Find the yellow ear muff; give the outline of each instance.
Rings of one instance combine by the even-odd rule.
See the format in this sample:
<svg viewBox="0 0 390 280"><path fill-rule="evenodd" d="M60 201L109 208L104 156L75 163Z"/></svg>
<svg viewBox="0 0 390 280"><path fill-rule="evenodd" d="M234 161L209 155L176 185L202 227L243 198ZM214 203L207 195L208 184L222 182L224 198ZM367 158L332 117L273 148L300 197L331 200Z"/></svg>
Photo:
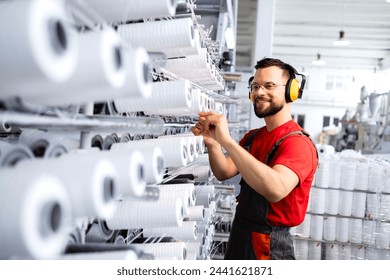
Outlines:
<svg viewBox="0 0 390 280"><path fill-rule="evenodd" d="M289 102L292 102L298 99L300 91L299 82L297 79L292 79L289 88Z"/></svg>

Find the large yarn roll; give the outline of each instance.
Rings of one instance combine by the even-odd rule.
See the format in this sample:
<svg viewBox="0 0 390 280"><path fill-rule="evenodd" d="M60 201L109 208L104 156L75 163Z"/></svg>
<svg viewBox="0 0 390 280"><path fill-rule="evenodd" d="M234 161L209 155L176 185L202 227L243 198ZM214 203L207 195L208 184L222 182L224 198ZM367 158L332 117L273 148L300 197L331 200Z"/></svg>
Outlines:
<svg viewBox="0 0 390 280"><path fill-rule="evenodd" d="M155 226L181 226L183 219L183 206L181 200L177 199L173 201L171 200L160 199L156 201L152 201L132 200L128 199L128 200L119 201L118 206L114 215L106 221L108 228L113 229L132 229Z"/></svg>
<svg viewBox="0 0 390 280"><path fill-rule="evenodd" d="M189 111L191 107L192 97L192 90L189 81L185 80L177 80L173 81L155 82L151 84L152 88L151 96L148 98L118 98L114 100L114 105L117 112L120 113L134 112L143 111L148 114L164 114L167 110L170 113L176 112L180 113Z"/></svg>
<svg viewBox="0 0 390 280"><path fill-rule="evenodd" d="M73 74L77 61L78 38L74 30L73 33L68 23L68 16L65 8L64 1L54 0L22 0L18 1L0 1L0 89L2 97L17 96L22 97L38 94L46 87L55 85L60 86Z"/></svg>
<svg viewBox="0 0 390 280"><path fill-rule="evenodd" d="M157 171L158 175L162 171L161 166L161 162L163 165L163 167L175 167L186 166L188 161L188 155L187 144L184 138L176 137L170 138L160 138L137 140L128 142L123 145L122 143L113 145L111 149L129 149L136 148L142 151L146 151L149 149L154 149L157 147L161 149L162 153L162 162L159 157L155 158L157 160L156 165L152 168Z"/></svg>
<svg viewBox="0 0 390 280"><path fill-rule="evenodd" d="M119 189L117 189L118 175L114 165L107 159L103 158L99 159L74 153L64 155L58 158L50 159L37 159L33 161L27 161L21 162L16 166L20 170L29 170L33 172L39 173L43 170L60 178L64 183L70 194L74 217L95 217L104 219L113 216L116 206L115 198Z"/></svg>
<svg viewBox="0 0 390 280"><path fill-rule="evenodd" d="M144 252L148 254L152 254L156 260L161 259L169 259L185 260L187 252L186 251L186 247L185 242L167 242L163 243L151 243L135 244L131 244L133 247Z"/></svg>
<svg viewBox="0 0 390 280"><path fill-rule="evenodd" d="M146 182L150 184L151 183L159 183L162 181L164 173L164 164L163 153L161 148L157 146L153 147L154 146L148 146L146 147L142 145L144 141L140 140L141 141L131 141L123 143L116 143L111 146L111 152L131 153L135 151L141 152L145 160L144 170L144 174Z"/></svg>
<svg viewBox="0 0 390 280"><path fill-rule="evenodd" d="M125 22L130 20L134 20L148 18L171 16L174 16L176 12L177 0L150 0L146 2L143 0L114 0L110 1L104 0L85 0L88 9L94 11L96 15L94 19L95 23L110 23ZM77 22L84 23L76 16L75 18Z"/></svg>
<svg viewBox="0 0 390 280"><path fill-rule="evenodd" d="M178 227L153 227L143 228L143 236L146 237L164 237L162 236L171 237L183 241L192 241L196 240L197 233L197 229L196 222L194 221L183 221L182 226Z"/></svg>
<svg viewBox="0 0 390 280"><path fill-rule="evenodd" d="M0 259L48 259L57 258L63 251L67 242L71 224L71 205L68 193L63 183L56 177L52 176L45 171L35 172L28 169L15 169L5 168L0 170L0 203L1 207L0 216L0 222L2 226L0 228Z"/></svg>
<svg viewBox="0 0 390 280"><path fill-rule="evenodd" d="M112 28L108 28L98 31L91 31L80 33L79 39L80 43L79 49L78 60L74 73L62 87L54 89L41 95L36 95L28 99L47 105L60 105L79 104L89 102L103 102L108 99L115 98L115 93L124 86L126 77L126 69L123 60L123 50L119 36Z"/></svg>
<svg viewBox="0 0 390 280"><path fill-rule="evenodd" d="M20 161L32 159L34 158L34 155L27 145L16 143L9 143L4 141L0 141L0 166L2 167L9 166L13 166L19 163Z"/></svg>
<svg viewBox="0 0 390 280"><path fill-rule="evenodd" d="M165 49L192 47L195 45L194 34L194 29L192 20L189 16L188 18L182 18L167 20L153 21L138 23L119 25L117 30L126 45L131 48L139 47L143 47L150 52L159 52Z"/></svg>

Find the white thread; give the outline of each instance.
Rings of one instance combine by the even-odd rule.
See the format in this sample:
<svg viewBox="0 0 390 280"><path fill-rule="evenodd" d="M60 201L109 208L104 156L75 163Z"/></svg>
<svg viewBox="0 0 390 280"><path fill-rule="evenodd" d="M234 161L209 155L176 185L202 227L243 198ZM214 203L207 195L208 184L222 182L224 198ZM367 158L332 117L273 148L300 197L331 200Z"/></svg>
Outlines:
<svg viewBox="0 0 390 280"><path fill-rule="evenodd" d="M71 210L70 199L63 183L58 178L51 175L41 169L38 173L28 169L2 169L0 172L1 183L0 194L0 203L2 206L2 211L0 211L0 220L3 224L0 228L0 259L48 259L57 258L64 249L68 238L68 234L71 227Z"/></svg>
<svg viewBox="0 0 390 280"><path fill-rule="evenodd" d="M321 242L311 241L309 242L308 255L308 259L311 260L321 260L321 252L322 254L321 246Z"/></svg>
<svg viewBox="0 0 390 280"><path fill-rule="evenodd" d="M204 205L195 205L190 207L189 207L188 211L188 215L185 217L187 217L192 221L203 221L205 217Z"/></svg>
<svg viewBox="0 0 390 280"><path fill-rule="evenodd" d="M340 250L339 248L340 254L339 259L342 260L351 260L352 250L352 249L351 245L340 245Z"/></svg>
<svg viewBox="0 0 390 280"><path fill-rule="evenodd" d="M168 237L172 237L179 240L184 241L192 241L196 240L197 234L197 229L196 222L194 221L183 221L182 225L179 227L151 227L143 228L143 236L146 237L160 237L164 236Z"/></svg>
<svg viewBox="0 0 390 280"><path fill-rule="evenodd" d="M314 240L322 240L323 236L323 226L324 220L323 216L316 215L312 215L311 217L310 234L310 238Z"/></svg>
<svg viewBox="0 0 390 280"><path fill-rule="evenodd" d="M79 39L80 42L79 47L78 61L75 71L65 84L60 88L56 88L35 96L27 97L29 100L47 105L60 105L79 104L87 102L102 102L116 97L115 93L124 86L126 78L126 70L123 63L123 50L121 46L119 35L111 28L105 28L101 31L90 31L80 34Z"/></svg>
<svg viewBox="0 0 390 280"><path fill-rule="evenodd" d="M120 250L116 251L107 251L99 252L77 253L73 253L65 254L60 257L60 259L65 260L125 260L129 261L133 260L138 260L138 257L136 252L132 250Z"/></svg>
<svg viewBox="0 0 390 280"><path fill-rule="evenodd" d="M114 101L115 108L120 113L144 111L146 113L153 114L164 113L164 111L168 111L169 113L178 112L178 113L189 112L190 108L191 108L192 96L191 86L187 80L178 80L174 81L168 81L151 83L151 96L148 98L116 98Z"/></svg>
<svg viewBox="0 0 390 280"><path fill-rule="evenodd" d="M21 161L25 160L29 160L34 158L34 154L32 152L26 145L18 143L12 143L12 144L4 141L0 141L0 166L4 167L9 166L13 166Z"/></svg>
<svg viewBox="0 0 390 280"><path fill-rule="evenodd" d="M33 161L26 161L22 162L16 167L20 170L28 169L39 174L43 170L60 178L64 183L70 194L74 217L81 217L85 216L94 217L98 217L103 219L113 216L116 205L114 198L116 197L117 193L118 174L113 164L108 160L95 155L101 152L91 152L89 153L76 153L66 154L58 158L48 159L37 159Z"/></svg>
<svg viewBox="0 0 390 280"><path fill-rule="evenodd" d="M180 199L173 200L160 199L156 201L143 201L127 199L119 202L114 216L106 220L108 228L115 230L116 229L125 229L140 228L154 226L179 226L182 224L183 216L183 206Z"/></svg>
<svg viewBox="0 0 390 280"><path fill-rule="evenodd" d="M132 243L131 246L137 249L144 251L145 253L154 255L154 256L156 260L161 259L171 258L175 258L178 260L185 260L186 258L186 249L185 242L167 242L165 243L146 243L138 244Z"/></svg>
<svg viewBox="0 0 390 280"><path fill-rule="evenodd" d="M362 244L368 245L371 246L375 244L375 232L376 222L372 220L363 220L362 237Z"/></svg>
<svg viewBox="0 0 390 280"><path fill-rule="evenodd" d="M362 234L363 224L363 220L359 219L355 219L351 218L349 222L349 240L350 242L359 244L362 243Z"/></svg>
<svg viewBox="0 0 390 280"><path fill-rule="evenodd" d="M325 259L328 260L338 260L339 258L340 245L338 244L329 243L325 244Z"/></svg>
<svg viewBox="0 0 390 280"><path fill-rule="evenodd" d="M349 218L345 218L337 217L336 224L336 240L340 242L348 242L349 232Z"/></svg>
<svg viewBox="0 0 390 280"><path fill-rule="evenodd" d="M194 36L195 38L193 23L191 18L180 18L176 19L164 20L138 23L125 24L119 25L117 30L125 45L131 48L140 47L144 47L149 52L164 52L165 49L184 48L194 48L195 44Z"/></svg>
<svg viewBox="0 0 390 280"><path fill-rule="evenodd" d="M111 146L111 151L116 152L120 152L131 153L135 151L141 152L145 160L144 171L144 175L146 182L150 184L153 183L160 183L163 178L164 172L163 165L164 167L162 151L160 147L146 147L142 145L142 141L130 141L125 143L116 143Z"/></svg>
<svg viewBox="0 0 390 280"><path fill-rule="evenodd" d="M175 0L149 0L147 3L143 0L134 0L130 1L126 0L115 0L107 2L106 0L84 0L90 9L102 17L103 18L94 18L95 23L107 23L125 22L131 20L144 19L149 18L170 16L174 16L176 11L177 1ZM76 18L77 22L83 24L81 20Z"/></svg>
<svg viewBox="0 0 390 280"><path fill-rule="evenodd" d="M353 192L351 191L346 191L340 190L339 195L339 209L338 211L340 215L345 216L351 216L352 214L353 195Z"/></svg>
<svg viewBox="0 0 390 280"><path fill-rule="evenodd" d="M160 185L158 186L160 190L160 198L165 199L180 198L182 202L185 216L189 214L189 209L190 207L195 205L195 188L193 184L189 183L190 184L166 184Z"/></svg>
<svg viewBox="0 0 390 280"><path fill-rule="evenodd" d="M311 193L311 200L310 205L311 209L310 209L312 213L321 214L323 214L325 211L326 197L326 189L316 188L312 188Z"/></svg>
<svg viewBox="0 0 390 280"><path fill-rule="evenodd" d="M366 216L371 219L375 219L379 218L380 208L380 198L379 194L368 193L367 195L367 199Z"/></svg>
<svg viewBox="0 0 390 280"><path fill-rule="evenodd" d="M326 190L325 207L325 213L333 215L337 215L338 214L339 202L339 190L337 189L328 189Z"/></svg>
<svg viewBox="0 0 390 280"><path fill-rule="evenodd" d="M353 195L352 205L351 216L362 218L364 218L366 211L366 201L367 193L361 192L354 192Z"/></svg>
<svg viewBox="0 0 390 280"><path fill-rule="evenodd" d="M61 86L73 74L77 61L77 48L78 42L76 34L73 34L67 23L69 19L66 13L64 1L38 0L34 1L1 1L0 6L0 33L3 39L0 48L0 59L1 63L0 72L0 89L2 97L19 96L23 98L41 93L47 86Z"/></svg>
<svg viewBox="0 0 390 280"><path fill-rule="evenodd" d="M328 216L329 217L324 217L324 229L323 236L324 240L331 241L335 241L336 237L336 217L332 217Z"/></svg>

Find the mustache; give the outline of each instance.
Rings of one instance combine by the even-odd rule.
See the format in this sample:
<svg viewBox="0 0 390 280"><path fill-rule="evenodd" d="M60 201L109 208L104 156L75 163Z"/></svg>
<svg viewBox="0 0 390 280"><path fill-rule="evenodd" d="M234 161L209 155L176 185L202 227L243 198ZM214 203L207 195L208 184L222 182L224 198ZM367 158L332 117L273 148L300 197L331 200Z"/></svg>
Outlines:
<svg viewBox="0 0 390 280"><path fill-rule="evenodd" d="M254 100L255 102L260 101L270 101L271 99L264 96L258 96L254 98Z"/></svg>

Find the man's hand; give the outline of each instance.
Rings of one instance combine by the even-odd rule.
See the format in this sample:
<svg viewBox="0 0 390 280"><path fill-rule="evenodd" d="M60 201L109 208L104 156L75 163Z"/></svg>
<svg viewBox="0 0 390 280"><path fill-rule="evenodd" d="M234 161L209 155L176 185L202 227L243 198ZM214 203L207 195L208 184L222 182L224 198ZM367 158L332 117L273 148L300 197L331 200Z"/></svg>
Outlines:
<svg viewBox="0 0 390 280"><path fill-rule="evenodd" d="M192 129L192 132L196 135L203 135L205 143L210 145L215 144L214 141L218 142L219 144L223 145L232 139L230 135L227 121L225 115L219 114L212 112L200 112L199 115L199 120L196 124Z"/></svg>

